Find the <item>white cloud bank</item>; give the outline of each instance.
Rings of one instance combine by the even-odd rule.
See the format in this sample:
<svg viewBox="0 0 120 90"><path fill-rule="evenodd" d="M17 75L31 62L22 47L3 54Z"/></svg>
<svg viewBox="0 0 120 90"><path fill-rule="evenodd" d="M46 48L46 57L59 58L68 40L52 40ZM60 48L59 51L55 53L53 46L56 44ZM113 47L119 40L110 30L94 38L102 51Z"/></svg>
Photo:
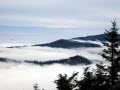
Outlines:
<svg viewBox="0 0 120 90"><path fill-rule="evenodd" d="M82 78L83 68L87 66L79 65L77 66L61 65L56 64L48 66L41 67L41 66L34 65L30 64L26 64L4 63L0 62L0 90L33 90L33 84L38 83L40 87L40 89L44 88L46 90L54 90L56 86L53 81L57 79L58 74L66 74L69 76L71 76L75 71L80 73L78 79ZM43 47L27 46L29 47L15 48L10 48L0 47L0 57L4 57L12 59L21 60L26 60L24 59L31 60L38 60L42 61L49 60L65 58L76 55L81 55L91 60L102 60L101 56L99 55L98 55L102 50L104 48L89 48L65 49L57 48ZM94 67L94 63L90 66Z"/></svg>
<svg viewBox="0 0 120 90"><path fill-rule="evenodd" d="M4 63L0 63L0 67L1 66L5 67L3 68L0 68L0 90L33 90L33 84L38 83L41 90L41 88L44 88L46 90L54 90L56 86L53 81L57 79L58 74L68 74L66 75L70 76L72 75L74 71L79 72L79 79L82 75L83 69L84 66L75 66L69 67L71 66L55 65L42 67L38 66L24 64L16 65L11 64L10 66L10 64L6 64L6 66L5 65ZM8 67L9 65L9 68L5 68L6 67L7 66Z"/></svg>
<svg viewBox="0 0 120 90"><path fill-rule="evenodd" d="M53 65L43 67L35 65L25 64L18 64L8 63L4 63L0 62L0 90L33 90L33 84L37 83L38 84L40 89L44 88L46 90L55 90L56 86L54 82L54 81L58 79L57 78L59 74L67 74L69 78L73 73L74 72L79 72L78 79L80 79L83 75L83 71L86 66L80 65L76 66L62 65L55 64ZM93 64L94 65L89 65L92 67L96 66Z"/></svg>
<svg viewBox="0 0 120 90"><path fill-rule="evenodd" d="M85 48L69 49L55 48L45 47L29 46L28 47L16 48L5 48L1 47L0 50L0 57L1 57L17 60L36 60L41 61L56 60L66 58L77 55L80 55L87 58L91 60L102 60L102 58L99 54L102 50L102 48Z"/></svg>

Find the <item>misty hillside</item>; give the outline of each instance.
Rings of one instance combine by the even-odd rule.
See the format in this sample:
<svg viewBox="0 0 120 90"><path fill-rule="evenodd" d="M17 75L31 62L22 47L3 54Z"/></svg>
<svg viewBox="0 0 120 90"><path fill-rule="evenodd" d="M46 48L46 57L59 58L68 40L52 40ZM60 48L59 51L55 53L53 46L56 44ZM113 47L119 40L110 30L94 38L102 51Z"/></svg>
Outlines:
<svg viewBox="0 0 120 90"><path fill-rule="evenodd" d="M76 55L77 56L70 57L66 59L53 60L43 61L33 60L35 61L30 61L26 60L22 62L35 64L38 65L42 65L40 66L44 65L48 65L57 64L62 64L67 65L65 64L70 65L77 65L81 64L88 65L93 63L88 59L82 56ZM5 58L0 58L0 62L4 62L9 63L10 62L17 63L21 63L21 61L12 60Z"/></svg>
<svg viewBox="0 0 120 90"><path fill-rule="evenodd" d="M103 39L107 36L104 34L100 34L98 35L94 35L83 37L79 37L73 38L71 39L81 40L85 40L98 41L96 40L101 41L105 41L105 39ZM120 33L118 37L120 38Z"/></svg>
<svg viewBox="0 0 120 90"><path fill-rule="evenodd" d="M58 64L62 64L67 65L65 64L72 65L77 65L82 64L87 65L92 64L92 62L86 58L81 56L75 55L77 56L70 57L67 59L53 60L45 61L45 62L34 60L36 61L25 61L26 63L30 63L40 65L45 65Z"/></svg>
<svg viewBox="0 0 120 90"><path fill-rule="evenodd" d="M56 48L69 48L67 49L72 48L88 47L102 47L98 44L97 44L90 42L83 42L73 41L76 40L80 40L89 41L87 40L94 41L105 41L104 38L106 37L105 34L100 34L98 35L94 35L83 37L78 37L70 39L62 39L51 42L50 43L40 44L32 45L35 46L44 46ZM15 48L28 47L26 46L14 46L10 47L7 48ZM120 39L120 34L119 37Z"/></svg>
<svg viewBox="0 0 120 90"><path fill-rule="evenodd" d="M100 45L87 42L80 42L69 40L61 39L50 43L42 44L38 44L33 46L45 46L59 48L73 48L86 47L102 47Z"/></svg>

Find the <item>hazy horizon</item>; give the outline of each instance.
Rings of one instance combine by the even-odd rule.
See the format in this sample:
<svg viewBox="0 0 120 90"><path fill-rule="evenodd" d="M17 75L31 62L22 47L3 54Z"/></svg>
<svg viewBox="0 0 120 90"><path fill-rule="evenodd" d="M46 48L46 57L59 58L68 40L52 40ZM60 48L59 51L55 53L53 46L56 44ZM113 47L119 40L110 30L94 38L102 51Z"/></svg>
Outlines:
<svg viewBox="0 0 120 90"><path fill-rule="evenodd" d="M74 0L76 1L70 0L50 0L52 1L47 0L41 1L43 0L35 0L37 1L31 0L22 0L18 1L14 0L0 0L0 43L9 40L10 42L15 41L21 42L25 41L29 43L37 41L37 42L42 43L53 41L59 39L66 39L83 36L91 35L100 34L104 33L105 29L109 29L111 26L111 21L112 21L116 18L119 28L120 22L120 12L119 7L120 1L118 0L112 0L108 1L102 0L98 1L94 0L88 1L90 0Z"/></svg>

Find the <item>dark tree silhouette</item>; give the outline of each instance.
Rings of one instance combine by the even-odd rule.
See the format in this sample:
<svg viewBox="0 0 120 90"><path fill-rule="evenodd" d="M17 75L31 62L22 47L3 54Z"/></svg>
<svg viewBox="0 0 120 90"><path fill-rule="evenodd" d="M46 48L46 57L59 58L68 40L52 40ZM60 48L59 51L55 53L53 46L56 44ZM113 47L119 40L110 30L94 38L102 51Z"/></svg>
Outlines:
<svg viewBox="0 0 120 90"><path fill-rule="evenodd" d="M77 73L73 73L73 75L72 76L68 78L66 74L65 75L59 74L58 76L58 80L55 80L56 86L57 84L57 89L60 90L73 90L76 86L76 82L75 82L77 78L75 77L78 75L78 71Z"/></svg>
<svg viewBox="0 0 120 90"><path fill-rule="evenodd" d="M89 67L85 68L83 75L85 76L79 81L76 81L78 88L77 90L92 90L92 86L93 78L94 78L93 73L89 71Z"/></svg>
<svg viewBox="0 0 120 90"><path fill-rule="evenodd" d="M103 45L107 47L107 48L103 50L103 52L102 57L106 59L105 60L109 62L111 64L109 65L105 68L106 67L101 67L105 70L106 70L109 75L110 79L109 77L110 83L112 86L113 89L117 84L119 80L119 76L120 66L120 48L119 50L120 44L120 39L118 37L118 30L116 21L114 19L114 22L112 22L112 28L110 28L109 32L107 29L105 33L107 37L104 39L108 42L103 42Z"/></svg>
<svg viewBox="0 0 120 90"><path fill-rule="evenodd" d="M34 90L40 90L38 84L34 84L36 85L33 85Z"/></svg>
<svg viewBox="0 0 120 90"><path fill-rule="evenodd" d="M85 68L83 75L85 76L80 80L76 81L76 86L79 87L75 90L112 90L109 88L111 88L109 84L109 79L105 76L107 76L106 73L102 72L104 71L100 69L102 68L97 67L97 69L90 70L89 67Z"/></svg>

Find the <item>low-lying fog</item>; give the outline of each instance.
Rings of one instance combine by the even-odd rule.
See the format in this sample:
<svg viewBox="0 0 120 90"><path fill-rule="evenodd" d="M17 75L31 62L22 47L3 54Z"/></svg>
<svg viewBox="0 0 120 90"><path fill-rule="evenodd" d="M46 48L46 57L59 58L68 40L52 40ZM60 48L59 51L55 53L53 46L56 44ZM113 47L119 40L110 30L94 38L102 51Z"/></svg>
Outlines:
<svg viewBox="0 0 120 90"><path fill-rule="evenodd" d="M83 69L83 67L86 67L82 65L76 66L72 66L56 65L58 64L42 67L33 65L23 64L16 65L11 63L6 64L4 63L0 63L0 90L33 90L33 84L38 83L40 87L40 88L44 88L46 90L55 90L56 85L55 85L53 81L57 79L58 74L68 74L66 75L71 76L75 71L78 72L79 72L79 77L78 77L79 79L82 75Z"/></svg>
<svg viewBox="0 0 120 90"><path fill-rule="evenodd" d="M74 66L62 65L60 65L56 64L48 66L41 67L41 66L34 65L30 64L24 64L6 63L0 62L0 90L33 90L33 84L38 83L40 87L40 89L43 88L46 90L55 90L56 85L55 85L53 81L57 79L58 74L68 74L68 76L72 75L74 71L79 72L79 79L82 75L83 71L83 67L87 67L83 65ZM100 54L103 49L104 48L86 48L68 49L57 48L43 47L32 46L17 48L8 48L1 46L0 47L0 57L2 57L17 60L37 60L41 61L54 60L66 58L77 55L80 55L85 57L93 61L96 60L100 61L103 60ZM90 65L93 66L94 64Z"/></svg>
<svg viewBox="0 0 120 90"><path fill-rule="evenodd" d="M17 60L36 60L41 61L56 60L66 58L77 55L80 55L85 57L91 60L102 60L101 56L100 55L101 50L102 52L102 48L84 48L70 49L54 48L47 47L31 46L27 46L29 47L15 48L8 48L0 47L0 57L1 57Z"/></svg>

